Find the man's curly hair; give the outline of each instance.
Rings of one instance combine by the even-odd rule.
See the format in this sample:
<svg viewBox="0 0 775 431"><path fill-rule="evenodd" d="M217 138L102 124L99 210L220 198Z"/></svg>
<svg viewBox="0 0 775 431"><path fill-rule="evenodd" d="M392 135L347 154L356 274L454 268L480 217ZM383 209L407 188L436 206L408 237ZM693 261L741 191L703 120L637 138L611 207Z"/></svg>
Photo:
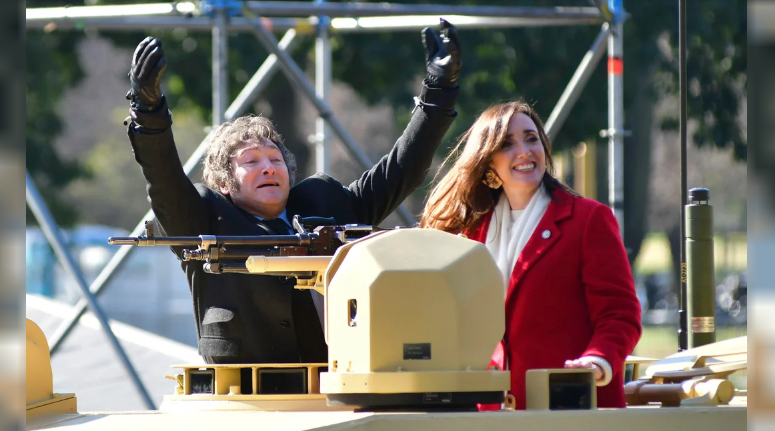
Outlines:
<svg viewBox="0 0 775 431"><path fill-rule="evenodd" d="M257 141L264 139L271 141L280 149L289 173L290 186L294 185L297 167L295 157L285 146L280 135L275 129L271 121L264 117L250 114L232 121L226 122L219 126L208 143L203 164L203 179L206 186L219 191L221 186L226 186L231 191L238 191L239 187L233 175L230 163L230 159L235 156L236 151L244 142Z"/></svg>

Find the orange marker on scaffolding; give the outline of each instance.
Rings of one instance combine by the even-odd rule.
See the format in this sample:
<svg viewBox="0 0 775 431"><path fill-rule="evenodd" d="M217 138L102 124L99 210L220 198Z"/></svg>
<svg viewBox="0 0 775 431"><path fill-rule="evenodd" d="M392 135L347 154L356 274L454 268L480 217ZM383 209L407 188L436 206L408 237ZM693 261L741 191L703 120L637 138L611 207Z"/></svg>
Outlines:
<svg viewBox="0 0 775 431"><path fill-rule="evenodd" d="M608 67L607 65L608 74L619 75L623 75L623 59L616 57L609 57L608 60Z"/></svg>

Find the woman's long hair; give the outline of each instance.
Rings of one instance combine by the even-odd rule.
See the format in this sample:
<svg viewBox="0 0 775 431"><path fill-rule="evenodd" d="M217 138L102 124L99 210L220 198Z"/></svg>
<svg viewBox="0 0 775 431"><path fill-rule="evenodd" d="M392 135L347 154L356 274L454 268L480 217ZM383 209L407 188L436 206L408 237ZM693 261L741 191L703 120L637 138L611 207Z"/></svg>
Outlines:
<svg viewBox="0 0 775 431"><path fill-rule="evenodd" d="M494 154L500 150L507 134L510 122L516 113L522 113L529 116L535 124L545 153L546 171L541 181L550 197L556 189L561 188L577 196L575 192L559 182L554 176L554 166L551 154L551 145L544 129L543 123L529 105L521 102L512 102L493 106L484 111L445 159L436 175L455 160L448 172L431 191L420 221L420 227L431 228L453 233L464 232L476 224L482 217L488 213L502 192L502 188L492 189L482 182Z"/></svg>

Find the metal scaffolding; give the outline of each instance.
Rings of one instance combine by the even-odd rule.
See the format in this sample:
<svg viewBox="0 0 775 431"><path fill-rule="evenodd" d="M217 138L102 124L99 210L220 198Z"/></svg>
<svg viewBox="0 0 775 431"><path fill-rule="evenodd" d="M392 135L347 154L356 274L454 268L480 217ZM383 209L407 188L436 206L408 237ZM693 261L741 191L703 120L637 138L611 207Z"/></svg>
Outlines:
<svg viewBox="0 0 775 431"><path fill-rule="evenodd" d="M609 204L614 210L623 233L622 188L623 107L622 90L622 29L625 16L621 0L610 0L602 10L595 7L518 7L419 5L379 3L327 3L323 0L300 2L217 0L204 0L197 2L185 2L106 6L91 6L26 9L26 29L138 31L181 28L194 31L211 31L213 40L212 63L213 127L244 115L278 69L282 70L298 91L310 100L319 113L314 140L317 172L330 171L330 131L341 140L352 157L366 170L374 165L330 109L331 67L330 34L335 33L398 31L413 31L437 24L441 15L461 29L478 28L580 25L602 25L601 31L584 57L547 121L547 133L551 139L556 136L603 54L604 41L608 41L609 104L608 128L600 133L609 139ZM27 174L27 201L61 262L76 280L84 296L50 339L51 355L55 353L88 307L94 312L148 408L153 409L153 403L128 358L113 334L106 318L95 298L109 283L135 247L125 246L119 248L88 289L77 266L65 247L58 229L39 194L31 177ZM233 102L227 108L228 33L250 32L271 53ZM316 77L314 87L290 55L299 34L316 36ZM202 159L211 131L184 165L184 170L189 176ZM409 225L416 223L415 217L402 204L396 212ZM144 221L154 218L149 210L130 235L137 236L144 232ZM278 43L273 32L286 32Z"/></svg>

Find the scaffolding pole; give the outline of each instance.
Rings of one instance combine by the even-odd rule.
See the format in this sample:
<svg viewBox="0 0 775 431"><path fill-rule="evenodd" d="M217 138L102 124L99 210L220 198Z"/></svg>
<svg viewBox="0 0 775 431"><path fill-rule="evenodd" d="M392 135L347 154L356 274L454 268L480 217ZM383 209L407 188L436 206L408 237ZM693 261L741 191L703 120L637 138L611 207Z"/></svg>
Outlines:
<svg viewBox="0 0 775 431"><path fill-rule="evenodd" d="M578 24L594 20L600 23L605 18L598 7L519 7L464 5L398 4L384 3L354 3L298 2L268 1L249 1L242 4L254 14L262 16L294 16L365 17L405 16L416 15L443 16L456 15L478 17L506 17L511 18L575 20ZM26 9L27 19L43 19L55 17L78 19L82 18L132 16L197 16L201 13L193 2L176 2L127 5L113 5L35 8Z"/></svg>
<svg viewBox="0 0 775 431"><path fill-rule="evenodd" d="M607 23L602 26L601 31L585 55L549 117L546 123L546 133L550 140L553 141L579 97L586 85L600 60L603 56L606 46L605 42L610 34L609 27Z"/></svg>
<svg viewBox="0 0 775 431"><path fill-rule="evenodd" d="M317 35L315 48L316 58L316 68L315 79L316 95L330 107L331 99L332 69L332 56L329 29L330 23L330 19L325 16L318 17ZM321 115L316 119L315 150L316 172L330 172L331 164L330 131L325 119Z"/></svg>
<svg viewBox="0 0 775 431"><path fill-rule="evenodd" d="M222 6L213 11L212 40L212 101L213 105L212 112L212 124L214 130L224 122L224 114L227 108L228 100L228 29L227 29L229 18L227 12Z"/></svg>
<svg viewBox="0 0 775 431"><path fill-rule="evenodd" d="M314 3L292 2L246 2L249 11L262 16L296 15L298 18L263 18L271 31L285 31L293 28L300 33L314 33L320 16L326 16L332 32L412 31L438 24L438 16L443 16L461 29L476 28L501 28L598 24L605 22L604 14L596 7L509 7L473 6L417 5L378 3ZM50 30L67 30L144 31L152 28L159 29L185 28L194 31L213 31L213 22L208 16L202 16L196 5L190 2L152 4L42 8L26 8L26 27ZM226 28L232 33L253 31L249 18L232 15ZM215 12L218 8L216 4L208 3Z"/></svg>
<svg viewBox="0 0 775 431"><path fill-rule="evenodd" d="M455 15L478 16L533 18L554 18L559 17L580 20L602 18L599 8L595 7L512 7L465 5L396 4L386 3L329 3L262 1L248 1L244 4L255 14L265 16L296 16L325 15L331 17L376 16L432 15L439 16Z"/></svg>
<svg viewBox="0 0 775 431"><path fill-rule="evenodd" d="M627 133L624 129L623 80L623 26L624 16L622 4L622 0L612 0L614 4L612 11L614 16L608 41L608 129L600 132L601 137L607 137L609 142L608 149L609 169L608 173L609 205L613 210L618 222L621 236L624 237L624 199L623 168L624 164L623 149L623 141Z"/></svg>
<svg viewBox="0 0 775 431"><path fill-rule="evenodd" d="M240 95L227 110L225 120L230 121L245 113L258 95L278 70L277 56L270 55L264 62L244 88ZM88 289L96 296L100 294L123 265L127 257L138 247L128 246L122 246L112 257ZM51 355L54 355L88 307L88 302L82 298L72 309L72 311L55 331L49 341ZM183 166L185 174L189 176L199 164L205 153L207 144L213 133L212 131L201 143ZM154 219L153 211L149 210L130 234L130 236L141 236L145 230L145 221ZM289 31L283 38L279 45L280 50L290 50L295 44L295 32Z"/></svg>
<svg viewBox="0 0 775 431"><path fill-rule="evenodd" d="M680 185L681 189L680 196L681 200L680 209L680 261L679 310L678 351L683 351L689 349L688 326L688 302L687 279L686 238L686 206L688 202L687 195L687 112L686 108L687 92L687 54L686 37L687 33L686 20L686 0L679 0L679 81L680 103L680 124L679 129L680 151Z"/></svg>
<svg viewBox="0 0 775 431"><path fill-rule="evenodd" d="M622 23L616 23L609 39L609 63L608 67L609 85L609 129L608 133L609 143L609 157L611 161L611 167L609 173L609 205L614 210L623 239L624 225L625 221L623 212L624 206L624 183L623 167L624 163L623 144L625 133L624 129L623 88L623 64Z"/></svg>
<svg viewBox="0 0 775 431"><path fill-rule="evenodd" d="M59 17L26 19L26 29L43 29L47 31L63 30L130 31L147 31L151 29L168 30L183 28L191 31L212 32L212 19L205 17L166 16L129 16L127 17L91 17L79 18ZM414 16L412 17L385 17L335 18L331 20L331 31L337 33L371 33L387 31L416 31L428 26L438 25L438 16ZM587 22L566 18L538 18L470 17L454 15L444 15L447 19L460 29L518 28L523 27L588 25L601 24L603 19L594 19ZM293 29L302 34L314 33L317 22L317 17L305 18L263 18L269 28L277 32ZM252 27L248 19L240 17L231 17L227 29L231 34L252 32Z"/></svg>

